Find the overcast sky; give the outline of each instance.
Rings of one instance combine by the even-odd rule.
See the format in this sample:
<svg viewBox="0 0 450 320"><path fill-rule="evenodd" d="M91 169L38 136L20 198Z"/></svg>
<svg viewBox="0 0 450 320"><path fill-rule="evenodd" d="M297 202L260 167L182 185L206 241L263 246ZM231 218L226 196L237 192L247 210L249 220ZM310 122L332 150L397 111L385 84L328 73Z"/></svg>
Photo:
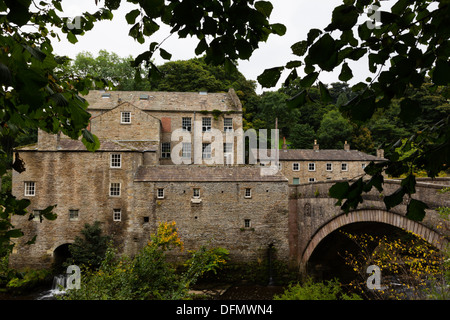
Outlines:
<svg viewBox="0 0 450 320"><path fill-rule="evenodd" d="M261 43L260 48L255 51L250 59L245 61L239 61L239 70L249 79L256 80L257 76L268 68L285 65L288 61L295 59L291 52L290 46L298 41L306 39L307 32L313 28L323 29L330 23L333 8L341 4L343 0L271 0L274 7L271 17L271 23L283 23L287 28L287 32L283 37L271 35L266 43ZM135 56L147 50L150 43L154 41L160 42L169 35L169 28L162 26L158 32L141 45L128 35L130 27L125 20L125 14L134 9L135 5L122 1L121 7L115 12L113 21L106 21L95 24L94 28L83 36L78 37L79 41L75 44L71 44L63 36L60 42L53 42L55 54L66 55L73 58L80 52L89 51L96 56L99 50L105 49L110 52L114 52L123 57L131 55ZM172 60L185 60L195 57L194 49L199 41L195 38L178 39L175 34L167 40L162 47L172 54ZM62 5L64 12L63 16L75 17L83 12L95 12L100 7L95 5L95 0L64 0ZM337 74L321 73L319 80L328 84L338 80ZM354 73L356 80L361 81L371 74ZM157 65L165 62L156 53L155 60ZM257 90L261 93L261 87Z"/></svg>

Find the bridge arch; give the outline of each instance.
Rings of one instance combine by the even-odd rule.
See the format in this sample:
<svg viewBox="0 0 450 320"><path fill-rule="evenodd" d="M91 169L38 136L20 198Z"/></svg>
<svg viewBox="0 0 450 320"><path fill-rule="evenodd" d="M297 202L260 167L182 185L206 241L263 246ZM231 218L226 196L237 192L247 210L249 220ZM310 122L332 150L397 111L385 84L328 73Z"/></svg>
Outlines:
<svg viewBox="0 0 450 320"><path fill-rule="evenodd" d="M323 239L333 232L340 228L353 223L364 222L374 222L383 223L400 228L420 236L440 250L446 246L447 242L440 234L422 224L411 220L401 215L387 211L378 209L362 209L360 210L352 211L347 214L343 213L335 217L319 228L307 245L301 256L301 265L305 267L315 249Z"/></svg>

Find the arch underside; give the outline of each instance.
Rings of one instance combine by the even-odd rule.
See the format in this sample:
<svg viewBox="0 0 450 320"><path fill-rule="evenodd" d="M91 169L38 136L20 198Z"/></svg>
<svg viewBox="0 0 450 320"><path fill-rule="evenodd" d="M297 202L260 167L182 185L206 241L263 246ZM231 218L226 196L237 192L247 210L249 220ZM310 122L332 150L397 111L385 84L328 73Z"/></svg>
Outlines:
<svg viewBox="0 0 450 320"><path fill-rule="evenodd" d="M336 217L320 228L314 235L308 244L302 255L302 264L305 265L320 242L327 236L338 229L349 224L361 222L376 222L383 223L397 227L413 233L421 237L440 250L446 246L447 241L443 236L431 229L421 224L398 214L382 210L370 209L364 209L350 212L347 214L342 214Z"/></svg>

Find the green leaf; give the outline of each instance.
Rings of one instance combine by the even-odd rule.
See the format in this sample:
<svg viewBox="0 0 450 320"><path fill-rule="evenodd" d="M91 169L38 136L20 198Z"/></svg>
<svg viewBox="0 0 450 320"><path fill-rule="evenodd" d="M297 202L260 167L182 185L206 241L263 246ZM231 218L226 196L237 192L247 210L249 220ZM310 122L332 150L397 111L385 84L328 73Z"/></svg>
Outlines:
<svg viewBox="0 0 450 320"><path fill-rule="evenodd" d="M307 91L305 90L303 90L293 97L287 100L286 103L289 109L294 109L304 105L307 101Z"/></svg>
<svg viewBox="0 0 450 320"><path fill-rule="evenodd" d="M416 221L422 221L426 214L425 209L427 209L428 205L421 201L413 199L412 198L407 206L407 210L406 217L411 220Z"/></svg>
<svg viewBox="0 0 450 320"><path fill-rule="evenodd" d="M349 184L346 180L345 182L338 182L333 185L329 190L329 196L336 199L341 200L345 198L348 193L349 189Z"/></svg>
<svg viewBox="0 0 450 320"><path fill-rule="evenodd" d="M163 59L168 60L170 60L172 56L170 53L165 50L161 48L158 50L160 51L160 55Z"/></svg>
<svg viewBox="0 0 450 320"><path fill-rule="evenodd" d="M308 88L311 87L318 77L319 73L317 72L313 72L304 77L300 82L300 86L304 88Z"/></svg>
<svg viewBox="0 0 450 320"><path fill-rule="evenodd" d="M291 46L292 53L296 55L301 57L302 56L306 53L308 46L308 42L306 41L299 41Z"/></svg>
<svg viewBox="0 0 450 320"><path fill-rule="evenodd" d="M18 25L18 26L22 26L26 24L30 19L32 17L32 13L29 9L29 8L31 4L31 0L5 0L6 5L8 6L9 10L8 14L6 15L8 20L9 21Z"/></svg>
<svg viewBox="0 0 450 320"><path fill-rule="evenodd" d="M349 67L347 63L345 62L342 67L342 68L341 72L339 76L339 80L344 81L342 82L346 82L349 80L353 78L353 74L351 69Z"/></svg>
<svg viewBox="0 0 450 320"><path fill-rule="evenodd" d="M73 34L70 30L67 34L67 38L70 43L75 44L77 41L78 43L78 40L74 33Z"/></svg>
<svg viewBox="0 0 450 320"><path fill-rule="evenodd" d="M414 175L412 173L402 180L401 185L406 193L410 195L415 193L416 191L415 187L416 185L416 180Z"/></svg>
<svg viewBox="0 0 450 320"><path fill-rule="evenodd" d="M434 84L439 85L445 86L449 84L450 82L450 63L447 59L447 61L440 59L436 62L435 70L434 68L432 79Z"/></svg>
<svg viewBox="0 0 450 320"><path fill-rule="evenodd" d="M266 69L262 74L257 77L258 82L260 83L262 87L270 88L276 86L277 83L281 76L281 73L284 69L284 67L273 67L275 68Z"/></svg>
<svg viewBox="0 0 450 320"><path fill-rule="evenodd" d="M195 50L195 54L197 55L201 55L203 52L207 50L208 46L205 38L203 38L199 43L196 48Z"/></svg>
<svg viewBox="0 0 450 320"><path fill-rule="evenodd" d="M314 40L323 32L319 29L312 29L308 32L307 39L307 44L310 45L314 42Z"/></svg>
<svg viewBox="0 0 450 320"><path fill-rule="evenodd" d="M332 31L336 29L343 31L349 30L355 26L359 16L359 14L356 8L357 7L345 5L337 6L333 11L332 16L332 23L324 31Z"/></svg>
<svg viewBox="0 0 450 320"><path fill-rule="evenodd" d="M394 207L400 204L403 200L403 196L405 195L405 191L403 187L399 187L395 192L388 196L385 196L383 200L386 206L386 209L389 210Z"/></svg>
<svg viewBox="0 0 450 320"><path fill-rule="evenodd" d="M271 24L270 26L275 33L280 36L281 36L285 35L286 31L287 31L286 26L282 24L277 23L275 24Z"/></svg>
<svg viewBox="0 0 450 320"><path fill-rule="evenodd" d="M134 9L126 14L125 17L128 24L134 24L138 15L140 14L140 10L138 9Z"/></svg>
<svg viewBox="0 0 450 320"><path fill-rule="evenodd" d="M319 82L319 86L320 92L321 100L324 104L328 104L332 102L332 98L330 93L327 87L321 82Z"/></svg>
<svg viewBox="0 0 450 320"><path fill-rule="evenodd" d="M85 146L86 146L87 150L93 152L97 150L100 146L100 143L98 138L89 131L87 129L83 129L82 134L82 141Z"/></svg>
<svg viewBox="0 0 450 320"><path fill-rule="evenodd" d="M312 64L319 64L319 67L326 71L332 71L336 65L338 61L338 53L336 49L336 42L328 33L323 36L310 47L309 50L308 56Z"/></svg>
<svg viewBox="0 0 450 320"><path fill-rule="evenodd" d="M268 18L271 14L273 9L273 6L271 2L267 1L257 1L255 4L255 8L261 13Z"/></svg>
<svg viewBox="0 0 450 320"><path fill-rule="evenodd" d="M11 230L10 230L5 233L5 237L10 238L18 238L24 235L22 231L19 229L13 229Z"/></svg>

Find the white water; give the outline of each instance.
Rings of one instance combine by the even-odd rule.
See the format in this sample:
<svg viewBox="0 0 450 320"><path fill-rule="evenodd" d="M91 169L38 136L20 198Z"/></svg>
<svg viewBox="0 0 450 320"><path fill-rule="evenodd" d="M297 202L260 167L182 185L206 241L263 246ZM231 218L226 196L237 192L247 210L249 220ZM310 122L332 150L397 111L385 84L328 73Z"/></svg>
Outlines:
<svg viewBox="0 0 450 320"><path fill-rule="evenodd" d="M55 296L65 293L66 281L67 280L65 275L58 275L53 278L53 282L52 287L50 290L44 292L40 295L38 296L36 300L51 300L55 298Z"/></svg>

